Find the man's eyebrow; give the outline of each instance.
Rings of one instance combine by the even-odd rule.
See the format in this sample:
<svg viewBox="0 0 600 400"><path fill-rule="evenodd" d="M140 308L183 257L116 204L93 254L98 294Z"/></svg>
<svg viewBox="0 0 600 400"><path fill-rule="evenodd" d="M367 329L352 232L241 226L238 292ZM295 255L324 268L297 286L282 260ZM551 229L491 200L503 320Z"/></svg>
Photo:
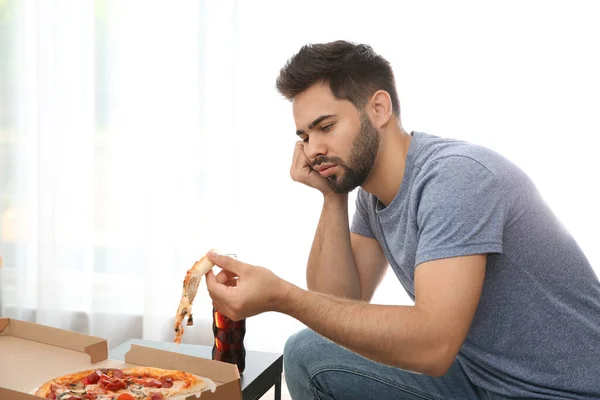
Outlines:
<svg viewBox="0 0 600 400"><path fill-rule="evenodd" d="M331 117L335 117L337 115L330 114L332 115L323 115L315 119L308 127L309 130L312 129L321 122L326 119ZM299 130L297 130L296 133L299 136L305 134L305 131Z"/></svg>

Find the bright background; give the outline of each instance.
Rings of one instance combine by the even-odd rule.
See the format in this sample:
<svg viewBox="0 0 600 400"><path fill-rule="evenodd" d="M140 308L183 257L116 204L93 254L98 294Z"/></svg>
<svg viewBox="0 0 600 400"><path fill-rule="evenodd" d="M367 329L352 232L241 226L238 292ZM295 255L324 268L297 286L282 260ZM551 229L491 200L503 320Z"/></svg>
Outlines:
<svg viewBox="0 0 600 400"><path fill-rule="evenodd" d="M473 141L490 147L514 161L533 178L545 198L600 273L599 209L600 12L595 1L296 1L164 1L0 0L0 252L5 264L0 270L0 314L107 337L111 348L132 337L172 341L172 320L178 304L184 272L211 247L237 253L241 260L271 268L278 275L305 288L305 266L321 206L321 195L289 180L289 168L296 135L290 105L273 88L279 69L303 44L341 39L368 43L391 62L395 70L405 129ZM248 319L247 349L281 352L288 336L303 326L287 316L270 313ZM195 327L187 329L183 342L211 344L210 299L202 288L195 305ZM392 273L374 296L377 303L408 304L409 300Z"/></svg>

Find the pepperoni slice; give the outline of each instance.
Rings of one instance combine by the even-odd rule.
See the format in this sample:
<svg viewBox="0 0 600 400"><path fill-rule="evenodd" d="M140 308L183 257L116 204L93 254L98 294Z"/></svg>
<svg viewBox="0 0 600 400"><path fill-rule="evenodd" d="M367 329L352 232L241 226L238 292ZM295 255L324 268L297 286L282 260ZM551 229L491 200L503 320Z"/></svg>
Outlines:
<svg viewBox="0 0 600 400"><path fill-rule="evenodd" d="M144 386L153 387L162 387L162 382L157 379L151 378L146 378L146 385Z"/></svg>
<svg viewBox="0 0 600 400"><path fill-rule="evenodd" d="M133 378L133 381L138 384L147 387L161 388L163 386L162 382L157 379L153 378L145 377L147 378Z"/></svg>
<svg viewBox="0 0 600 400"><path fill-rule="evenodd" d="M165 378L162 383L162 387L165 388L171 388L173 386L173 382L172 378Z"/></svg>
<svg viewBox="0 0 600 400"><path fill-rule="evenodd" d="M111 391L115 392L122 389L126 388L126 384L123 380L119 379L115 379L115 380L108 383L104 386L105 389Z"/></svg>
<svg viewBox="0 0 600 400"><path fill-rule="evenodd" d="M127 385L123 379L121 379L114 377L110 377L106 375L102 375L100 379L99 380L99 384L103 389L111 391L118 391L118 390L126 388Z"/></svg>
<svg viewBox="0 0 600 400"><path fill-rule="evenodd" d="M88 385L89 384L96 384L100 379L103 375L100 371L96 370L85 378L84 379L84 384Z"/></svg>
<svg viewBox="0 0 600 400"><path fill-rule="evenodd" d="M125 393L123 393L119 395L117 400L135 400L135 399L131 394Z"/></svg>
<svg viewBox="0 0 600 400"><path fill-rule="evenodd" d="M164 398L162 394L158 393L152 393L151 396L151 400L164 400Z"/></svg>
<svg viewBox="0 0 600 400"><path fill-rule="evenodd" d="M112 369L111 372L113 377L120 378L120 379L124 377L124 376L123 372L119 369Z"/></svg>

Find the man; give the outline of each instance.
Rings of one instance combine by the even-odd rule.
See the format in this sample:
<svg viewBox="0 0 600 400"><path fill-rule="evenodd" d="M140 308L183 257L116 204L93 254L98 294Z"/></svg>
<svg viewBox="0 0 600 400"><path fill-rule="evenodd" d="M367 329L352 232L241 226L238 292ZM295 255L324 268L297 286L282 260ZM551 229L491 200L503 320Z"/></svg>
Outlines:
<svg viewBox="0 0 600 400"><path fill-rule="evenodd" d="M368 46L339 41L331 43L305 46L283 67L277 81L278 90L292 102L298 137L291 170L292 178L322 192L325 200L307 266L308 292L278 278L268 270L211 254L210 259L225 270L218 275L207 274L207 286L217 308L235 320L271 310L288 314L310 327L289 338L284 351L285 377L294 399L496 399L519 398L556 399L600 399L600 282L577 244L550 210L526 175L503 157L483 147L417 132L407 133L402 129L398 97L390 64ZM389 306L368 304L389 263L413 301L415 306ZM348 192L359 187L354 218L349 230ZM226 286L229 278L238 275L237 288Z"/></svg>

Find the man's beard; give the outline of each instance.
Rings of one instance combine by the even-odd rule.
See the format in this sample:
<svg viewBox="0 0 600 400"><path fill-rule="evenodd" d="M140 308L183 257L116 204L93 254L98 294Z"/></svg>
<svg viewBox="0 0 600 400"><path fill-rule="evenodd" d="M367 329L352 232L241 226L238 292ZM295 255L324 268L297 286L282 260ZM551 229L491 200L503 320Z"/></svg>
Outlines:
<svg viewBox="0 0 600 400"><path fill-rule="evenodd" d="M345 172L339 177L335 174L326 178L329 185L334 192L340 194L348 193L364 183L372 169L379 149L380 137L376 129L371 123L367 116L364 113L361 117L361 123L360 130L352 145L352 148L347 165L340 157L318 157L312 165L315 166L324 163L336 164Z"/></svg>

